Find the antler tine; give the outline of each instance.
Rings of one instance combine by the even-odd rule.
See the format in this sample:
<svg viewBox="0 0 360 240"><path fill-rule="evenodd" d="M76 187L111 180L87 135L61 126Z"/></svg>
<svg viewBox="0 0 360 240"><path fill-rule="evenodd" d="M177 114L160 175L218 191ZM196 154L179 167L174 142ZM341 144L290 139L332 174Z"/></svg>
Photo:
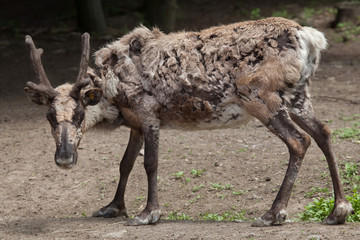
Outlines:
<svg viewBox="0 0 360 240"><path fill-rule="evenodd" d="M81 38L82 52L81 56L80 67L78 76L77 81L80 81L85 75L86 74L89 60L90 50L90 36L88 33L84 33Z"/></svg>
<svg viewBox="0 0 360 240"><path fill-rule="evenodd" d="M89 59L90 51L90 36L88 33L84 33L81 38L82 52L81 56L79 73L76 81L73 87L71 94L72 97L77 98L79 94L81 89L89 84L91 80L89 78L85 78L87 72Z"/></svg>
<svg viewBox="0 0 360 240"><path fill-rule="evenodd" d="M47 93L50 97L55 97L56 93L55 89L52 87L50 82L47 77L41 61L41 56L43 53L43 49L39 48L37 49L31 37L32 36L27 35L25 38L25 42L29 49L30 53L30 57L32 61L34 70L40 82L39 84L36 84L32 82L28 82L27 85L30 88L43 92Z"/></svg>

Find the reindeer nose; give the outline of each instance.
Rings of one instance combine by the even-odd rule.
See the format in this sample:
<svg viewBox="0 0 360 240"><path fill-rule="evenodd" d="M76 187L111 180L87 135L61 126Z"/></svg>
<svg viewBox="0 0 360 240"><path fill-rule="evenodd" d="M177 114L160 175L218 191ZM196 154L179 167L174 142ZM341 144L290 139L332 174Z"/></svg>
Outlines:
<svg viewBox="0 0 360 240"><path fill-rule="evenodd" d="M76 164L77 160L77 155L75 150L74 147L68 144L61 144L59 148L57 150L55 154L55 163L60 167L66 169L68 169L72 167Z"/></svg>
<svg viewBox="0 0 360 240"><path fill-rule="evenodd" d="M72 167L74 165L75 165L73 158L73 156L68 157L70 158L56 158L55 161L57 165L58 166L64 169L68 169Z"/></svg>

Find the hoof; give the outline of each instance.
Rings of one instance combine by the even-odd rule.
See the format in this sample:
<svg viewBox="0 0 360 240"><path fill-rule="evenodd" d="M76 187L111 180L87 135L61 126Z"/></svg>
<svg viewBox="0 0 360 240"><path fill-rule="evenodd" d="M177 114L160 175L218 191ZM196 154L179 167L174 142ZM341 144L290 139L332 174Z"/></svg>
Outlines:
<svg viewBox="0 0 360 240"><path fill-rule="evenodd" d="M266 227L271 226L272 222L273 221L269 221L263 220L261 217L259 218L253 223L252 224L251 226L254 227Z"/></svg>
<svg viewBox="0 0 360 240"><path fill-rule="evenodd" d="M272 224L283 224L281 223L285 222L286 219L288 215L286 211L287 210L281 210L276 216L276 221Z"/></svg>
<svg viewBox="0 0 360 240"><path fill-rule="evenodd" d="M115 218L119 216L122 216L128 218L128 216L125 210L120 211L119 209L108 207L104 207L97 211L91 216L94 217L98 217L111 218Z"/></svg>
<svg viewBox="0 0 360 240"><path fill-rule="evenodd" d="M339 204L338 204L330 215L321 222L324 224L329 225L333 225L344 224L348 215L349 215L355 212L354 211L350 203L348 202L343 202Z"/></svg>
<svg viewBox="0 0 360 240"><path fill-rule="evenodd" d="M160 218L161 214L161 210L159 208L158 210L154 210L152 211L148 214L143 214L143 213L136 217L132 219L128 219L125 225L130 226L137 226L142 225L153 224L157 222Z"/></svg>
<svg viewBox="0 0 360 240"><path fill-rule="evenodd" d="M264 227L271 226L275 224L281 224L284 222L288 215L286 211L287 210L281 210L280 212L275 215L275 217L268 212L261 217L256 220L251 226L254 227ZM270 220L265 220L265 219L269 219Z"/></svg>

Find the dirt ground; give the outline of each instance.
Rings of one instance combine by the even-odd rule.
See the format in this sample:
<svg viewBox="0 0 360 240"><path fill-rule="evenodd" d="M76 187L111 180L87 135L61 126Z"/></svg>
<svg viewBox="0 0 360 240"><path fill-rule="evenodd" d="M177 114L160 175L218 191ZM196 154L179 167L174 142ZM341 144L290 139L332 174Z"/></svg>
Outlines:
<svg viewBox="0 0 360 240"><path fill-rule="evenodd" d="M161 130L159 162L159 198L163 215L159 223L154 225L137 227L124 226L124 219L108 219L90 218L91 214L112 200L117 186L119 175L119 163L126 146L130 131L123 127L113 132L94 130L85 134L79 149L79 161L72 170L61 170L54 163L55 146L45 115L47 108L30 103L21 92L27 80L36 81L22 37L7 37L0 40L0 208L0 239L199 239L357 239L360 235L360 223L349 223L339 226L325 226L317 222L298 222L296 217L312 199L304 196L314 187L332 187L326 161L314 142L308 150L288 207L289 219L284 225L265 228L251 228L251 222L269 209L287 169L288 155L286 146L256 120L238 129L188 132ZM322 28L330 42L329 48L323 53L321 64L311 85L312 101L318 117L333 130L349 125L340 118L360 113L359 101L360 77L360 40L343 43L334 42L334 30ZM66 81L72 82L76 77L79 55L80 35L75 33L68 33L55 36L43 34L34 39L38 47L44 48L43 64L50 80L54 86ZM139 156L129 180L126 195L127 210L130 215L136 215L145 207L147 191L146 176L143 166L143 157ZM360 162L360 143L336 139L334 146L340 168L348 161ZM222 213L229 211L243 212L245 220L241 222L217 222L200 220L200 216L207 213ZM170 221L165 218L173 213L185 214L195 220ZM231 186L229 190L211 190L212 183ZM107 41L100 39L92 39L92 50L96 49ZM190 172L205 169L200 177L194 177ZM175 173L183 171L182 179L176 179ZM194 188L203 185L195 193Z"/></svg>

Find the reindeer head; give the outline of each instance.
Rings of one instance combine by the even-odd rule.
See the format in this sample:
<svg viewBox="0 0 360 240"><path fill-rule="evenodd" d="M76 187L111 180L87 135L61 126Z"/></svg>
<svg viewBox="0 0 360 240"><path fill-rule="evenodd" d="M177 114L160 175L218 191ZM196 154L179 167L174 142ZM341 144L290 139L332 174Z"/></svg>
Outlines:
<svg viewBox="0 0 360 240"><path fill-rule="evenodd" d="M28 99L37 104L41 105L45 105L49 107L46 116L51 126L52 132L56 145L55 161L58 166L64 168L70 168L77 163L77 148L80 142L82 135L82 125L85 115L85 110L88 105L94 105L98 103L102 96L102 89L87 87L91 82L87 75L90 47L89 41L90 37L88 33L82 34L82 52L79 73L75 84L68 83L61 85L54 89L51 85L47 77L41 62L41 56L43 52L42 48L37 49L31 37L26 35L25 42L30 51L30 57L32 61L34 69L41 83L37 84L31 82L27 82L24 92Z"/></svg>

